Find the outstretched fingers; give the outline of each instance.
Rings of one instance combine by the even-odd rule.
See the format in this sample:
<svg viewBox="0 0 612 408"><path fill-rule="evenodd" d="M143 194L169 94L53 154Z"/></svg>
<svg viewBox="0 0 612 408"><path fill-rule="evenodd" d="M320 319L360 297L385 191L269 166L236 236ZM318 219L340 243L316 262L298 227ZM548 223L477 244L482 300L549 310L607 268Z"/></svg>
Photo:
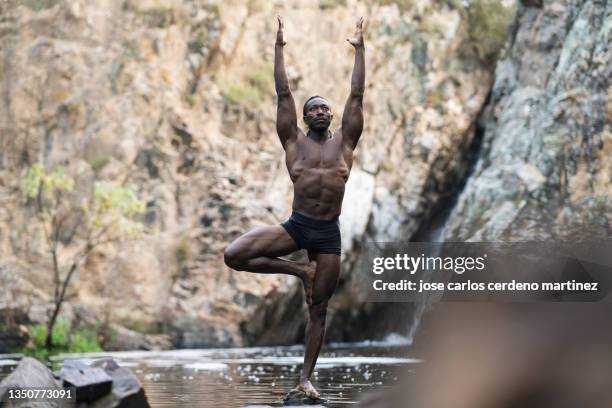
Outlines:
<svg viewBox="0 0 612 408"><path fill-rule="evenodd" d="M361 17L357 20L356 24L355 33L353 37L351 38L347 38L347 41L352 45L356 47L361 46L363 43L363 27L364 19L365 18Z"/></svg>
<svg viewBox="0 0 612 408"><path fill-rule="evenodd" d="M286 45L286 42L284 38L284 24L283 20L280 15L277 15L278 25L278 29L277 33L276 42L277 44L282 46Z"/></svg>

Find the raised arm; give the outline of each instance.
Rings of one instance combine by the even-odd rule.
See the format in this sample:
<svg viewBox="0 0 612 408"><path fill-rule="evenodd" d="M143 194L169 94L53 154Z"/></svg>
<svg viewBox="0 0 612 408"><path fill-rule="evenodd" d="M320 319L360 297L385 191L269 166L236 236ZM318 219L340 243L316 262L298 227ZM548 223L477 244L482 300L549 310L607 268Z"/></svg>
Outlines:
<svg viewBox="0 0 612 408"><path fill-rule="evenodd" d="M347 40L355 49L355 58L351 81L351 90L343 112L342 123L342 128L343 140L353 149L355 148L361 135L363 128L363 97L365 89L365 53L363 37L363 17L360 17L356 24L355 36Z"/></svg>
<svg viewBox="0 0 612 408"><path fill-rule="evenodd" d="M297 119L295 103L290 88L285 68L283 50L285 44L284 35L284 25L280 16L277 16L278 22L278 28L275 49L274 75L277 98L277 119L276 124L277 132L284 149L288 148L286 143L297 140Z"/></svg>

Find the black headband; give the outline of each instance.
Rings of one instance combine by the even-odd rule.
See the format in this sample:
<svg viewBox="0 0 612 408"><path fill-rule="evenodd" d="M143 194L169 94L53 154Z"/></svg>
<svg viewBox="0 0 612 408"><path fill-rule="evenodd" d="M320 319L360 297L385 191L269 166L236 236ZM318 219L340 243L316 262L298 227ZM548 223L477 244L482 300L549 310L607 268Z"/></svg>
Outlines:
<svg viewBox="0 0 612 408"><path fill-rule="evenodd" d="M305 102L303 106L303 116L306 116L306 108L309 102L314 99L319 98L324 100L329 103L324 97L318 95L314 95L314 96L309 97Z"/></svg>

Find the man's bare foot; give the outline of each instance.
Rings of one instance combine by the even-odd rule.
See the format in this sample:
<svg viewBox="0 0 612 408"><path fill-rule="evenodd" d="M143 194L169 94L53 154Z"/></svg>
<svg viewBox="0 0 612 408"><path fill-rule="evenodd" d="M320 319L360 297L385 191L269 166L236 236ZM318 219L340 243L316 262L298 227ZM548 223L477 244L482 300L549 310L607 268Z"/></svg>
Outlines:
<svg viewBox="0 0 612 408"><path fill-rule="evenodd" d="M318 391L317 391L309 380L300 380L300 383L293 389L295 390L303 392L305 395L311 399L316 400L320 399L320 395Z"/></svg>
<svg viewBox="0 0 612 408"><path fill-rule="evenodd" d="M311 261L306 265L304 269L305 273L302 279L303 284L305 292L306 301L308 305L312 305L312 295L316 273L316 261Z"/></svg>

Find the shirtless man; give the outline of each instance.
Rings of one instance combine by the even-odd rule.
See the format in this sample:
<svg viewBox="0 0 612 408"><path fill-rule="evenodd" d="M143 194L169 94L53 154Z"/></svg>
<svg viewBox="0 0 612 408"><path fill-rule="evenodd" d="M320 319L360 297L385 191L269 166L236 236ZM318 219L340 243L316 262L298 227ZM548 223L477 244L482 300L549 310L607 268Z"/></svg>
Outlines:
<svg viewBox="0 0 612 408"><path fill-rule="evenodd" d="M306 331L304 363L299 383L295 389L303 392L312 399L319 399L319 394L310 381L324 338L326 314L328 303L336 288L340 272L341 241L338 218L340 214L345 187L353 161L353 153L363 129L363 113L362 106L365 84L365 64L363 34L363 17L356 24L355 36L346 40L355 48L355 55L350 94L344 108L341 127L333 132L329 128L333 117L329 103L324 97L314 96L306 101L303 107L303 119L308 128L306 133L298 127L296 108L285 70L283 51L285 44L283 22L279 15L275 49L275 60L274 73L277 98L277 132L286 154L286 163L294 188L293 210L289 219L280 225L257 228L239 237L226 248L224 255L225 263L234 270L263 273L281 273L299 277L303 284L309 311L309 319ZM306 249L310 263L294 262L279 258L300 249Z"/></svg>

